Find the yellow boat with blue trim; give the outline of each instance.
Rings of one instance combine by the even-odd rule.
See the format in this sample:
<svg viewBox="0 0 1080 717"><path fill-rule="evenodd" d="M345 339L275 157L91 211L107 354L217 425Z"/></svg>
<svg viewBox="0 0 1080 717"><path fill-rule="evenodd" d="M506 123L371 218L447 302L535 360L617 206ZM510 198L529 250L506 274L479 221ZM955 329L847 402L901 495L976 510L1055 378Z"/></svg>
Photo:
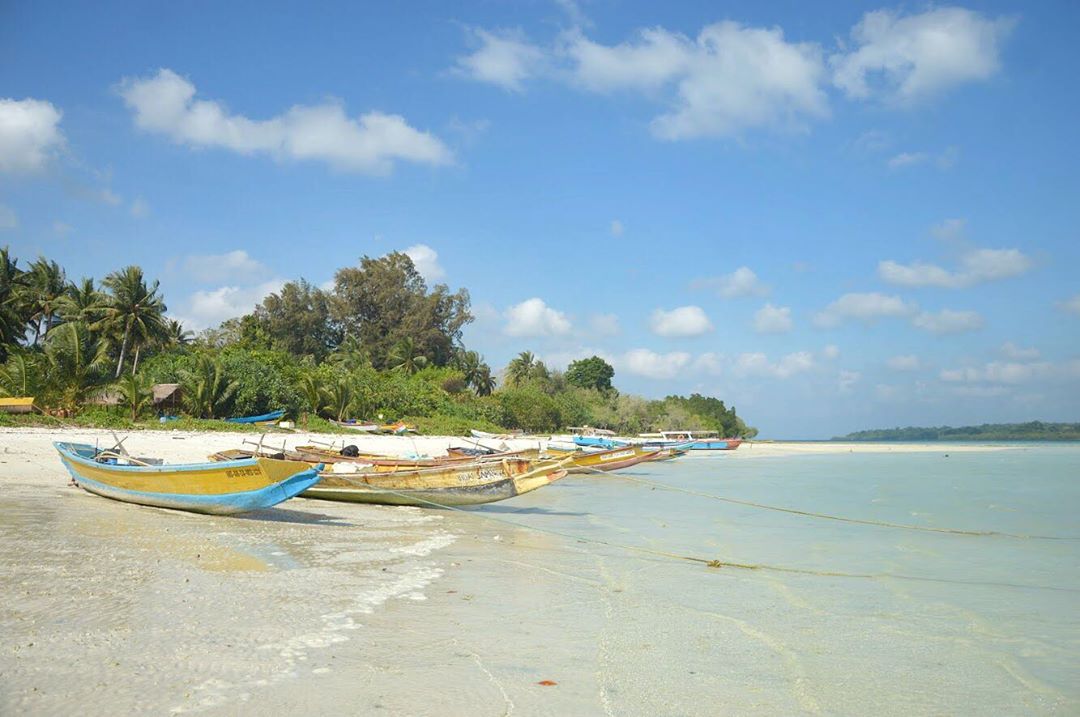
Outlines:
<svg viewBox="0 0 1080 717"><path fill-rule="evenodd" d="M166 465L156 465L114 450L101 450L87 444L56 442L55 446L75 483L89 492L124 502L203 513L225 515L269 508L315 486L320 481L320 467L300 462L257 457L222 462Z"/></svg>

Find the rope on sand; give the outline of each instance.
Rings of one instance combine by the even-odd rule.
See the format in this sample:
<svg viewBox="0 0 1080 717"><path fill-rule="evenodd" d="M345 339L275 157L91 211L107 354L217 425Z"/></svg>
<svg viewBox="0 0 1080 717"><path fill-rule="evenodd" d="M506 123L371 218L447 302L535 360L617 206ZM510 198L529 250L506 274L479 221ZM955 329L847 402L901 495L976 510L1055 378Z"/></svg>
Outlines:
<svg viewBox="0 0 1080 717"><path fill-rule="evenodd" d="M593 469L587 469L593 472L613 475L618 478L662 489L680 492L723 502L796 515L856 524L916 531L971 536L991 536L1024 539L1047 540L1074 540L1066 537L1022 534L987 530L969 530L915 525L846 517L760 503L717 495L618 473L607 473Z"/></svg>
<svg viewBox="0 0 1080 717"><path fill-rule="evenodd" d="M687 555L600 539L586 537L552 529L528 525L482 512L471 511L455 506L442 504L390 489L374 486L350 478L346 475L338 474L334 477L364 488L402 497L431 507L459 512L472 516L481 516L487 520L530 531L557 536L581 543L595 544L635 553L695 563L714 569L725 568L752 571L764 571L824 577L856 579L892 579L912 581L1003 587L1031 590L1044 590L1080 593L1080 590L1053 586L958 580L882 572L878 573L852 573L837 571L819 570L761 563L749 563Z"/></svg>

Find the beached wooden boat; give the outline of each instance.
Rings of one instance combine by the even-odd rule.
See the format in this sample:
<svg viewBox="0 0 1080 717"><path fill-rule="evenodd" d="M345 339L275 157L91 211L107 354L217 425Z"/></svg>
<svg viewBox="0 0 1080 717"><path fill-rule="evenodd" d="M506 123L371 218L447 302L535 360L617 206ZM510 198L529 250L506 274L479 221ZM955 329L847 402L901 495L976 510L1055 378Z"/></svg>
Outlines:
<svg viewBox="0 0 1080 717"><path fill-rule="evenodd" d="M407 471L448 465L495 460L506 458L535 458L539 454L536 449L502 453L489 456L476 456L450 452L447 456L423 458L401 457L358 452L354 455L344 455L336 449L306 445L297 447L293 453L300 459L313 463L321 462L329 464L347 463L364 464L373 472Z"/></svg>
<svg viewBox="0 0 1080 717"><path fill-rule="evenodd" d="M227 422L245 424L273 423L283 418L285 410L277 410L265 414L253 416L241 417L234 417L225 419Z"/></svg>
<svg viewBox="0 0 1080 717"><path fill-rule="evenodd" d="M331 420L330 422L339 427L366 433L374 433L380 431L380 424L361 421L341 421Z"/></svg>
<svg viewBox="0 0 1080 717"><path fill-rule="evenodd" d="M322 473L323 481L303 493L302 497L351 502L421 506L461 506L481 504L504 500L541 488L565 477L567 461L537 464L526 460L504 460L496 462L473 463L390 473L360 472L339 472L340 464Z"/></svg>
<svg viewBox="0 0 1080 717"><path fill-rule="evenodd" d="M659 433L639 434L640 438L645 438L644 446L670 447L685 443L689 443L690 450L736 450L741 444L743 439L733 438L721 439L716 431L694 431L681 430L677 431L664 431Z"/></svg>
<svg viewBox="0 0 1080 717"><path fill-rule="evenodd" d="M170 465L155 465L113 450L101 450L86 444L56 442L55 446L64 464L77 484L89 492L122 501L144 505L213 514L231 514L267 508L293 497L317 484L321 477L317 468L304 463L256 457L220 462Z"/></svg>
<svg viewBox="0 0 1080 717"><path fill-rule="evenodd" d="M591 473L597 471L614 471L648 461L657 459L661 456L658 449L649 450L639 446L626 446L595 452L574 452L566 453L558 451L549 451L553 456L568 456L572 463L568 470L572 473Z"/></svg>
<svg viewBox="0 0 1080 717"><path fill-rule="evenodd" d="M25 414L33 412L35 397L8 397L6 398L0 398L0 413L19 414Z"/></svg>
<svg viewBox="0 0 1080 717"><path fill-rule="evenodd" d="M503 440L520 438L524 435L523 431L519 430L508 433L497 434L474 429L469 432L475 438L493 440Z"/></svg>

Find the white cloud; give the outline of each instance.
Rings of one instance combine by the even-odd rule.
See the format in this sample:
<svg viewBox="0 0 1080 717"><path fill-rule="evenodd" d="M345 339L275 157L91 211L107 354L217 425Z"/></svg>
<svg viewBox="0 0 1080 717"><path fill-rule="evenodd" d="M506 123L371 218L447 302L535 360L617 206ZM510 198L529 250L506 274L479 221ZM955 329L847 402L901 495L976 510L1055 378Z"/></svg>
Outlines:
<svg viewBox="0 0 1080 717"><path fill-rule="evenodd" d="M1041 354L1039 350L1033 347L1027 348L1023 348L1018 346L1012 342L1005 342L1001 348L1002 355L1011 360L1020 361L1031 361L1039 358Z"/></svg>
<svg viewBox="0 0 1080 717"><path fill-rule="evenodd" d="M754 330L759 333L787 333L793 328L793 322L791 316L791 309L787 307L774 307L771 303L767 304L756 312L754 316Z"/></svg>
<svg viewBox="0 0 1080 717"><path fill-rule="evenodd" d="M691 287L698 289L713 289L722 297L727 298L734 298L750 296L764 296L769 294L770 290L768 286L762 283L753 270L743 265L731 273L722 276L699 279L692 282Z"/></svg>
<svg viewBox="0 0 1080 717"><path fill-rule="evenodd" d="M595 314L589 317L589 329L592 334L600 336L613 336L620 333L620 327L618 317L614 314Z"/></svg>
<svg viewBox="0 0 1080 717"><path fill-rule="evenodd" d="M477 28L468 30L471 41L479 47L472 53L458 58L454 71L458 74L477 81L496 85L505 89L518 92L522 91L524 81L538 74L542 69L546 61L545 51L528 42L519 30L505 30L490 32Z"/></svg>
<svg viewBox="0 0 1080 717"><path fill-rule="evenodd" d="M758 352L739 354L734 363L733 372L736 376L743 377L757 376L784 379L811 370L815 365L813 357L809 352L803 351L786 355L776 362L770 362L766 354Z"/></svg>
<svg viewBox="0 0 1080 717"><path fill-rule="evenodd" d="M235 283L248 283L263 279L271 272L264 264L253 258L245 250L234 250L223 254L213 255L190 255L185 257L181 264L183 271L201 283L217 283L227 281ZM232 288L223 287L218 291Z"/></svg>
<svg viewBox="0 0 1080 717"><path fill-rule="evenodd" d="M1069 313L1080 315L1080 294L1077 294L1059 303L1059 308Z"/></svg>
<svg viewBox="0 0 1080 717"><path fill-rule="evenodd" d="M897 296L889 296L878 293L848 293L837 299L816 315L813 320L815 325L822 328L830 328L838 326L849 319L856 320L866 323L873 323L882 318L906 317L914 313L917 307L904 301Z"/></svg>
<svg viewBox="0 0 1080 717"><path fill-rule="evenodd" d="M840 370L837 377L837 382L838 388L841 393L846 393L850 392L852 388L861 378L861 373L847 370Z"/></svg>
<svg viewBox="0 0 1080 717"><path fill-rule="evenodd" d="M428 245L418 244L407 248L404 252L412 261L416 269L423 277L428 284L434 282L445 277L445 272L443 268L438 262L438 253Z"/></svg>
<svg viewBox="0 0 1080 717"><path fill-rule="evenodd" d="M650 328L652 332L660 336L673 337L681 337L698 336L713 330L713 327L704 311L700 307L691 305L676 308L670 311L656 309L653 313L650 320Z"/></svg>
<svg viewBox="0 0 1080 717"><path fill-rule="evenodd" d="M10 207L0 203L0 231L7 230L15 230L18 226L18 219L14 210Z"/></svg>
<svg viewBox="0 0 1080 717"><path fill-rule="evenodd" d="M982 317L975 311L961 311L945 309L937 313L923 312L912 318L912 326L940 335L962 333L981 329L984 324Z"/></svg>
<svg viewBox="0 0 1080 717"><path fill-rule="evenodd" d="M59 220L53 221L53 233L60 237L65 237L73 231L73 227L69 224Z"/></svg>
<svg viewBox="0 0 1080 717"><path fill-rule="evenodd" d="M0 98L0 172L17 173L28 173L42 170L53 156L64 144L64 137L59 127L62 114L48 101L32 99L16 100L9 98Z"/></svg>
<svg viewBox="0 0 1080 717"><path fill-rule="evenodd" d="M132 201L129 212L133 218L143 218L149 215L150 211L149 205L143 198L139 197Z"/></svg>
<svg viewBox="0 0 1080 717"><path fill-rule="evenodd" d="M628 373L654 379L670 379L675 377L690 363L691 355L685 352L675 352L660 354L644 348L630 350L622 355L618 361L618 368Z"/></svg>
<svg viewBox="0 0 1080 717"><path fill-rule="evenodd" d="M989 79L1000 69L1000 45L1013 26L1015 21L1005 18L991 19L978 12L956 7L943 7L904 17L891 10L879 10L866 13L851 33L855 49L830 56L834 83L850 97L862 99L880 97L897 104L912 104L964 83Z"/></svg>
<svg viewBox="0 0 1080 717"><path fill-rule="evenodd" d="M192 330L198 330L219 325L223 321L249 313L268 295L279 291L286 282L282 279L273 279L251 287L223 286L213 290L197 291L190 297L178 315L184 326Z"/></svg>
<svg viewBox="0 0 1080 717"><path fill-rule="evenodd" d="M970 367L942 370L939 375L942 381L958 383L1019 384L1051 376L1055 368L1051 364L1044 362L995 362L988 363L981 367Z"/></svg>
<svg viewBox="0 0 1080 717"><path fill-rule="evenodd" d="M895 170L931 163L941 170L951 169L958 162L960 151L956 146L950 146L937 155L925 151L911 152L901 152L891 157L887 162L888 169Z"/></svg>
<svg viewBox="0 0 1080 717"><path fill-rule="evenodd" d="M886 365L891 369L895 371L915 371L920 369L921 363L918 357L914 355L900 355L891 357L887 360Z"/></svg>
<svg viewBox="0 0 1080 717"><path fill-rule="evenodd" d="M621 221L616 219L611 221L610 228L610 232L612 236L617 237L621 237L624 232L624 226Z"/></svg>
<svg viewBox="0 0 1080 717"><path fill-rule="evenodd" d="M693 363L693 368L697 371L712 375L721 375L724 371L724 356L713 352L707 352L700 355Z"/></svg>
<svg viewBox="0 0 1080 717"><path fill-rule="evenodd" d="M509 308L505 313L507 321L503 331L510 336L536 337L567 334L571 329L571 323L564 313L548 307L541 298L531 298Z"/></svg>
<svg viewBox="0 0 1080 717"><path fill-rule="evenodd" d="M828 344L830 345L826 345L822 351L822 356L827 359L833 360L839 357L840 353L840 348L832 344Z"/></svg>
<svg viewBox="0 0 1080 717"><path fill-rule="evenodd" d="M338 169L375 174L389 174L397 160L444 166L452 161L452 153L437 137L413 128L401 116L372 111L354 119L347 117L340 103L332 102L312 106L294 105L282 114L266 120L254 120L230 112L218 101L195 99L196 89L192 83L168 69L161 69L154 77L125 79L120 83L119 91L140 129L167 136L175 142L196 147L217 147L243 154L267 154L279 159L323 161Z"/></svg>
<svg viewBox="0 0 1080 717"><path fill-rule="evenodd" d="M595 43L577 32L567 37L562 51L571 60L573 82L594 93L628 90L665 98L674 110L656 117L650 125L655 136L668 140L737 135L747 129L763 126L802 128L806 120L829 115L828 104L822 85L826 74L820 47L813 43L787 43L780 28L753 28L727 21L704 26L695 40L659 27L641 30L633 41L611 46Z"/></svg>
<svg viewBox="0 0 1080 717"><path fill-rule="evenodd" d="M964 235L966 228L966 220L961 218L948 218L930 227L930 233L936 238L943 241L954 241L960 238Z"/></svg>
<svg viewBox="0 0 1080 717"><path fill-rule="evenodd" d="M946 288L964 288L985 282L1018 276L1030 270L1034 265L1033 261L1018 249L972 249L961 255L959 270L951 271L934 264L919 262L904 265L891 260L880 261L878 267L878 274L886 282L901 286L914 287L932 286Z"/></svg>

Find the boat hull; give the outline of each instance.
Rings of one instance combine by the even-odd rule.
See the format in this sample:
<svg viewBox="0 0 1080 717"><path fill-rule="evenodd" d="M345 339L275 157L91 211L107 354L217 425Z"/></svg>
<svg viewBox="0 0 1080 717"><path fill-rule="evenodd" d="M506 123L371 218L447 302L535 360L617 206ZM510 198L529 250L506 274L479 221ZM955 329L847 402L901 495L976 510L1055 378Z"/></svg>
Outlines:
<svg viewBox="0 0 1080 717"><path fill-rule="evenodd" d="M244 424L250 424L273 423L284 417L284 410L279 410L256 416L240 417L226 418L225 422Z"/></svg>
<svg viewBox="0 0 1080 717"><path fill-rule="evenodd" d="M257 458L216 463L150 466L126 466L100 463L91 458L96 452L93 447L83 444L55 443L62 461L77 485L89 492L116 500L148 506L211 514L226 515L268 508L295 496L317 484L321 477L315 468L294 462Z"/></svg>

